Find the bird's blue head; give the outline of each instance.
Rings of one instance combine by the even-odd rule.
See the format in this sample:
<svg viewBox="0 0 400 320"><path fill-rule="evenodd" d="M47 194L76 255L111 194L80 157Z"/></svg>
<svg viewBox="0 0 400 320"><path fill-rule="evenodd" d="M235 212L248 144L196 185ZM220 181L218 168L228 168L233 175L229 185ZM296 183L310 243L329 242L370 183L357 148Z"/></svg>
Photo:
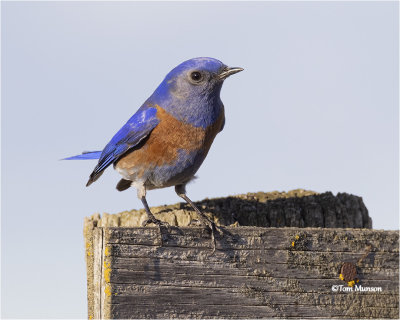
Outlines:
<svg viewBox="0 0 400 320"><path fill-rule="evenodd" d="M212 58L200 57L202 58L193 58L182 63L169 72L163 82L167 84L170 93L178 97L186 98L186 97L197 94L204 95L210 95L219 94L223 81L230 75L243 70L242 68L229 68L219 60Z"/></svg>
<svg viewBox="0 0 400 320"><path fill-rule="evenodd" d="M230 68L217 59L204 57L189 59L182 63L169 72L163 81L150 98L151 101L158 104L177 117L181 119L188 118L198 118L218 107L218 103L222 106L220 99L220 91L224 80L231 75L244 70L241 68Z"/></svg>

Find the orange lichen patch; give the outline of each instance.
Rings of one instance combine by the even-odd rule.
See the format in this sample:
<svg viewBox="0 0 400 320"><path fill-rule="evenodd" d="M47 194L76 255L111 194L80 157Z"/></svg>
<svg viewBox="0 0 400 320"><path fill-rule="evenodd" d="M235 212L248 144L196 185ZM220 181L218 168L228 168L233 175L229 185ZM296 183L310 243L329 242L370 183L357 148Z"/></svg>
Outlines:
<svg viewBox="0 0 400 320"><path fill-rule="evenodd" d="M157 111L157 117L161 122L154 128L145 144L140 148L126 155L120 159L116 165L118 168L128 170L133 167L142 167L144 171L145 168L173 164L178 158L178 151L183 150L189 153L190 151L201 150L207 153L216 135L219 131L222 125L224 118L223 111L216 122L211 126L205 129L181 122L171 115L158 105L156 105Z"/></svg>
<svg viewBox="0 0 400 320"><path fill-rule="evenodd" d="M348 284L349 287L353 287L355 284L355 280L351 280L353 281L349 281Z"/></svg>
<svg viewBox="0 0 400 320"><path fill-rule="evenodd" d="M108 297L111 296L112 292L111 294L111 286L107 284L105 287L104 291L106 296Z"/></svg>
<svg viewBox="0 0 400 320"><path fill-rule="evenodd" d="M104 264L104 279L106 283L109 283L110 282L111 268L111 263L106 261L105 259Z"/></svg>
<svg viewBox="0 0 400 320"><path fill-rule="evenodd" d="M340 280L342 280L346 282L349 287L353 287L355 284L359 282L359 279L357 278L355 278L355 273L354 276L353 274L354 278L349 278L351 279L348 278L346 279L344 274L342 273L340 273L339 276Z"/></svg>
<svg viewBox="0 0 400 320"><path fill-rule="evenodd" d="M291 246L294 247L295 247L296 243L296 241L300 239L300 237L301 236L297 235L295 236L295 240L291 242Z"/></svg>
<svg viewBox="0 0 400 320"><path fill-rule="evenodd" d="M109 246L106 246L104 252L104 254L106 257L110 255L110 250Z"/></svg>
<svg viewBox="0 0 400 320"><path fill-rule="evenodd" d="M91 256L92 254L92 243L88 241L87 240L85 247L86 245L86 252L87 256Z"/></svg>

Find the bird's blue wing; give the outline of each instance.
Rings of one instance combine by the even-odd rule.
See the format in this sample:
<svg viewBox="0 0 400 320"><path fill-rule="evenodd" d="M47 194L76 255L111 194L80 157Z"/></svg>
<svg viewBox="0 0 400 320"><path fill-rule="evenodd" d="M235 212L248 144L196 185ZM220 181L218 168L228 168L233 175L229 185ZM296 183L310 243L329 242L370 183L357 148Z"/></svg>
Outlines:
<svg viewBox="0 0 400 320"><path fill-rule="evenodd" d="M146 138L157 125L160 122L156 115L158 110L154 107L142 106L128 121L114 136L106 146L102 152L97 165L90 176L87 186L97 180L106 168L117 160L130 149L136 146L145 138Z"/></svg>
<svg viewBox="0 0 400 320"><path fill-rule="evenodd" d="M74 156L65 158L61 160L86 160L95 159L99 159L102 153L102 151L86 151L79 155Z"/></svg>

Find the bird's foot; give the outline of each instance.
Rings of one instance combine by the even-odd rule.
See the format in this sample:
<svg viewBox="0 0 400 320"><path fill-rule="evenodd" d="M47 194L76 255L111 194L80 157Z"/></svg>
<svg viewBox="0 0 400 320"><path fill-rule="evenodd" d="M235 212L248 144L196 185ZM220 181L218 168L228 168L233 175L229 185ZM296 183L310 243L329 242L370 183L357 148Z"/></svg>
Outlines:
<svg viewBox="0 0 400 320"><path fill-rule="evenodd" d="M211 222L208 226L211 231L211 238L212 252L213 254L216 250L216 244L215 233L218 229L219 234L220 232L219 227L216 226L214 222Z"/></svg>
<svg viewBox="0 0 400 320"><path fill-rule="evenodd" d="M153 223L153 224L157 225L159 229L160 239L160 247L164 246L163 245L163 230L161 229L165 228L167 229L167 231L170 226L167 222L164 222L155 218L154 215L150 215L152 216L148 216L148 218L144 221L142 222L142 226L145 227L149 224Z"/></svg>
<svg viewBox="0 0 400 320"><path fill-rule="evenodd" d="M216 250L216 242L215 233L217 232L221 235L223 235L222 229L219 226L215 225L215 223L209 219L205 218L202 217L202 221L195 219L191 220L191 221L188 226L198 226L196 227L204 226L211 230L212 251L214 253Z"/></svg>
<svg viewBox="0 0 400 320"><path fill-rule="evenodd" d="M205 225L210 229L211 233L211 240L212 252L213 254L216 250L216 240L215 235L217 231L220 235L223 235L223 232L221 227L217 226L214 222L209 219L204 219Z"/></svg>
<svg viewBox="0 0 400 320"><path fill-rule="evenodd" d="M162 220L156 219L153 215L151 216L150 216L145 220L142 222L142 226L145 227L149 224L153 223L154 224L160 227L163 227L168 228L170 225L166 222L160 221Z"/></svg>

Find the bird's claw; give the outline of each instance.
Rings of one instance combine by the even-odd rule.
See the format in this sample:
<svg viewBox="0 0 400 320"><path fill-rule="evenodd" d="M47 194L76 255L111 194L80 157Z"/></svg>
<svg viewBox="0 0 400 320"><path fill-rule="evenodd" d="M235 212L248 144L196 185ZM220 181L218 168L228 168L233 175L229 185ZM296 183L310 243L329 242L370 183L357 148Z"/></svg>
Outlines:
<svg viewBox="0 0 400 320"><path fill-rule="evenodd" d="M143 220L142 226L145 227L149 224L153 223L154 224L157 226L158 226L160 237L160 247L163 247L163 244L164 242L162 228L166 228L167 229L171 226L166 222L164 222L157 219L152 215L151 214L144 222Z"/></svg>
<svg viewBox="0 0 400 320"><path fill-rule="evenodd" d="M223 235L222 229L213 222L212 221L208 221L207 226L210 229L211 233L212 251L213 254L216 250L216 242L215 234L216 230L219 234L219 235Z"/></svg>
<svg viewBox="0 0 400 320"><path fill-rule="evenodd" d="M142 222L142 226L145 227L149 224L153 223L159 227L163 227L168 228L170 225L166 222L164 222L155 218L154 216L151 216Z"/></svg>

